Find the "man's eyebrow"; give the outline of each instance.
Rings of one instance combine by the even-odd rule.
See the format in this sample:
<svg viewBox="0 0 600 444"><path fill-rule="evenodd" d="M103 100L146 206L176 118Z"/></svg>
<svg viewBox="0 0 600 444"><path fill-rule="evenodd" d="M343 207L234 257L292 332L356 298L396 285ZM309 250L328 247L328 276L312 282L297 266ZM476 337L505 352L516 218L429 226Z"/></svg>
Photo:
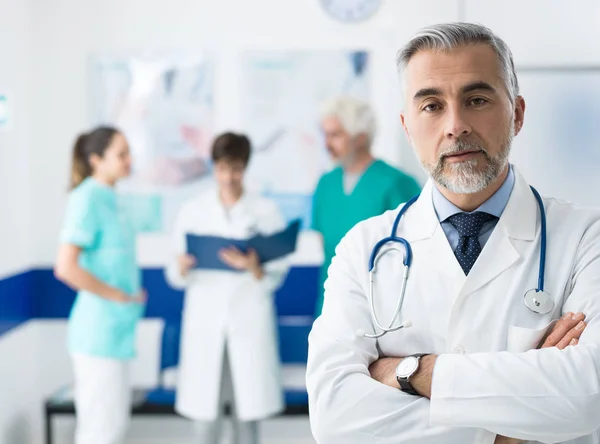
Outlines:
<svg viewBox="0 0 600 444"><path fill-rule="evenodd" d="M430 88L424 88L417 91L413 97L414 100L428 96L438 96L442 95L442 91L438 88L432 87L428 87Z"/></svg>
<svg viewBox="0 0 600 444"><path fill-rule="evenodd" d="M466 93L472 92L478 90L483 90L491 92L496 92L496 89L489 84L489 83L482 81L478 81L465 85L461 90L463 94Z"/></svg>
<svg viewBox="0 0 600 444"><path fill-rule="evenodd" d="M496 92L496 89L488 83L483 81L478 81L466 85L461 88L461 92L464 94L475 91L479 90L483 90L491 92ZM428 96L441 96L442 92L440 88L434 87L429 87L418 90L413 97L413 101Z"/></svg>

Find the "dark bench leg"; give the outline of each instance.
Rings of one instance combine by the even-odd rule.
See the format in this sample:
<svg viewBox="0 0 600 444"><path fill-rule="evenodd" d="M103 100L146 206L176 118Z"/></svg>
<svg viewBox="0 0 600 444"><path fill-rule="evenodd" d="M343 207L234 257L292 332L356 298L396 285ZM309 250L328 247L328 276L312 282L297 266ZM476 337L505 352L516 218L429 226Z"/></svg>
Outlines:
<svg viewBox="0 0 600 444"><path fill-rule="evenodd" d="M46 409L45 420L45 428L46 438L45 443L48 444L53 444L53 440L52 419L52 415L49 411L49 409Z"/></svg>

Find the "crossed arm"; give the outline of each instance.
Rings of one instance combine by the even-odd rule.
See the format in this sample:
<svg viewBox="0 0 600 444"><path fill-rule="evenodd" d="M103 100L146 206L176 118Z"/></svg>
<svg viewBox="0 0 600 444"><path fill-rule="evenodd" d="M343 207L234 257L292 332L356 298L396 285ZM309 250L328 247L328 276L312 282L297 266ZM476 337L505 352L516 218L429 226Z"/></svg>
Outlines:
<svg viewBox="0 0 600 444"><path fill-rule="evenodd" d="M573 313L569 312L564 315L555 325L552 331L538 348L544 348L555 347L562 350L569 346L574 346L578 344L578 341L586 326L584 313ZM410 380L411 384L420 395L429 399L431 398L431 394L433 378L433 372L437 355L427 355L420 359L419 369ZM372 378L378 382L399 390L399 385L396 379L396 368L403 358L385 357L377 360L369 367L369 371ZM520 440L499 435L495 439L495 444L519 444L525 442Z"/></svg>
<svg viewBox="0 0 600 444"><path fill-rule="evenodd" d="M590 434L600 427L600 383L597 370L600 366L600 300L597 296L600 291L600 234L595 229L589 242L583 242L573 272L573 283L563 306L564 312L585 313L587 324L576 346L563 348L552 346L522 353L494 352L463 355L443 355L426 358L413 384L423 397L408 395L373 378L371 372L378 373L377 365L389 365L390 369L382 370L382 379L388 380L399 360L382 362L370 368L380 357L374 341L355 336L357 326L371 324L370 316L363 289L357 278L360 274L350 259L362 256L357 244L345 239L339 246L326 283L326 300L322 316L315 323L309 339L310 344L307 377L313 434L320 443L412 443L467 442L493 444L501 436L545 442L562 442Z"/></svg>

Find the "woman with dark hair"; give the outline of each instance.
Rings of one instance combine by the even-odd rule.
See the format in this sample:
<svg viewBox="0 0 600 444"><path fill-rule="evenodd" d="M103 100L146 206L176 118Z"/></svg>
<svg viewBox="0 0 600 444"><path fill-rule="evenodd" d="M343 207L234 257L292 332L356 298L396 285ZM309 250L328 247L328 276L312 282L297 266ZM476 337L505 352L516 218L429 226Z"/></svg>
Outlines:
<svg viewBox="0 0 600 444"><path fill-rule="evenodd" d="M258 444L258 421L281 411L284 405L281 383L273 294L283 281L288 269L285 259L262 265L255 251L250 250L245 254L232 247L221 252L220 260L232 268L226 271L194 269L194 257L186 255L186 234L211 235L235 239L246 239L257 234L271 234L285 228L285 222L274 202L246 191L243 185L244 173L250 158L251 146L246 136L225 132L214 141L212 152L217 189L206 192L183 206L176 221L174 232L175 255L167 269L167 278L173 286L185 289L185 295L177 392L176 409L181 415L197 421L198 443L214 444L219 442L220 420L225 402L233 406L233 419L236 444Z"/></svg>
<svg viewBox="0 0 600 444"><path fill-rule="evenodd" d="M134 355L135 326L142 314L146 298L140 284L140 273L136 263L134 230L126 215L119 212L114 186L121 179L129 175L131 164L128 144L124 136L114 128L100 127L79 136L74 146L71 176L71 188L55 270L55 276L78 292L69 320L68 346L73 362L75 398L77 417L76 444L121 444L129 424L131 404L131 390L129 385L127 363Z"/></svg>

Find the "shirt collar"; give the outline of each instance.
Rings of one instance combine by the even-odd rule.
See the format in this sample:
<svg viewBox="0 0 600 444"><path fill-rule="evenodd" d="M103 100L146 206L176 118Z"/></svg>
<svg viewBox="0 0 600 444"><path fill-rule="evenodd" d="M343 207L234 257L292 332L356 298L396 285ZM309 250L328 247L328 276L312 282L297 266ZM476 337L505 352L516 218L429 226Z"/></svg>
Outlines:
<svg viewBox="0 0 600 444"><path fill-rule="evenodd" d="M116 193L114 188L106 184L99 181L92 176L88 176L81 184L87 183L91 187L98 191L98 193L108 197L115 197Z"/></svg>
<svg viewBox="0 0 600 444"><path fill-rule="evenodd" d="M509 200L515 181L515 175L511 164L509 170L507 177L499 189L486 201L478 208L474 211L479 211L488 213L500 218ZM443 196L436 185L434 183L432 195L433 203L439 221L443 222L451 216L455 214L463 212Z"/></svg>

